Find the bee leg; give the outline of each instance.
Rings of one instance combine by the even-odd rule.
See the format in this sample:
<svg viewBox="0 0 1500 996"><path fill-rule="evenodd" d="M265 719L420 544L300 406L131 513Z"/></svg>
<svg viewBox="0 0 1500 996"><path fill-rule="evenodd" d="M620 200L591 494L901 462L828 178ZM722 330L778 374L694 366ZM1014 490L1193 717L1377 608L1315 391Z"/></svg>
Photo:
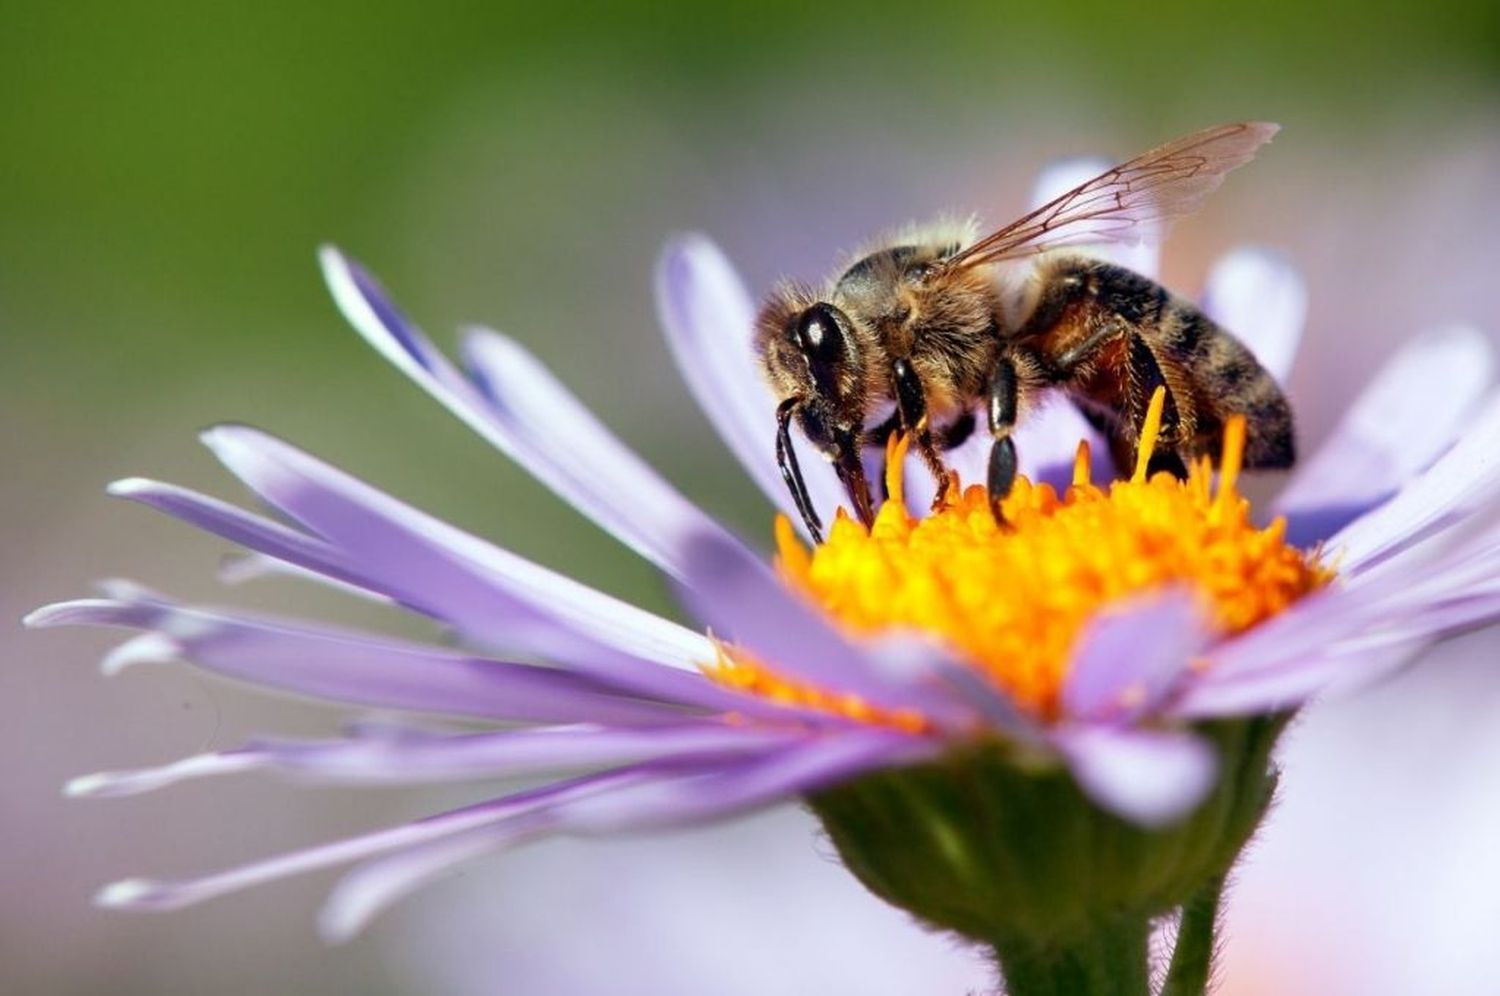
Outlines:
<svg viewBox="0 0 1500 996"><path fill-rule="evenodd" d="M833 462L836 473L850 498L859 519L866 527L872 526L875 518L874 507L862 459L859 433L848 430L835 430Z"/></svg>
<svg viewBox="0 0 1500 996"><path fill-rule="evenodd" d="M950 481L946 467L940 455L931 430L923 387L919 376L905 357L895 360L892 370L899 418L903 429L913 435L919 453L938 486L933 508L937 508L945 502Z"/></svg>
<svg viewBox="0 0 1500 996"><path fill-rule="evenodd" d="M1015 445L1011 434L1016 422L1018 408L1019 380L1015 364L1010 356L1002 354L991 377L987 395L988 424L992 439L988 465L987 485L991 508L997 524L1004 524L1001 502L1009 495L1016 477L1018 465Z"/></svg>
<svg viewBox="0 0 1500 996"><path fill-rule="evenodd" d="M1127 475L1134 467L1140 431L1151 398L1158 387L1165 389L1165 402L1163 408L1160 433L1161 442L1154 450L1147 469L1148 476L1164 470L1181 480L1188 478L1187 468L1178 448L1182 419L1177 400L1158 359L1145 340L1139 334L1131 334L1128 344L1131 387L1126 421L1118 428L1131 434L1129 439L1117 444L1112 440L1112 448L1129 454L1129 461L1116 469Z"/></svg>
<svg viewBox="0 0 1500 996"><path fill-rule="evenodd" d="M809 534L815 543L823 543L822 526L806 487L789 433L790 422L801 399L794 397L784 401L777 407L777 426L776 451L777 462L784 481L792 495L797 509L803 520Z"/></svg>
<svg viewBox="0 0 1500 996"><path fill-rule="evenodd" d="M889 500L890 496L887 486L884 451L889 438L900 428L900 411L894 411L886 419L873 428L865 430L862 437L862 445L867 449L878 449L881 453L882 466L878 481L881 501Z"/></svg>

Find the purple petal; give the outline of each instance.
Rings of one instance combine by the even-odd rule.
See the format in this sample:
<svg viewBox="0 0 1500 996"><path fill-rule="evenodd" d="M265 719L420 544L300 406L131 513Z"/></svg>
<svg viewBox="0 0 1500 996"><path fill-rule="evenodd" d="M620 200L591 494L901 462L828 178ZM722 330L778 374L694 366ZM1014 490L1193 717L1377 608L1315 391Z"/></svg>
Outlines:
<svg viewBox="0 0 1500 996"><path fill-rule="evenodd" d="M669 573L678 573L675 543L684 527L713 528L710 520L622 445L528 354L493 333L471 338L469 357L480 380L479 389L461 374L391 302L371 275L329 246L319 254L329 288L345 317L378 351L467 425L608 531Z"/></svg>
<svg viewBox="0 0 1500 996"><path fill-rule="evenodd" d="M1032 191L1031 208L1037 208L1110 170L1116 164L1106 159L1089 156L1078 156L1058 160L1045 167L1039 175ZM1147 228L1140 231L1140 240L1134 244L1124 244L1104 238L1096 245L1088 244L1086 235L1074 244L1092 255L1100 256L1155 280L1159 270L1159 245L1164 232L1158 228ZM1099 230L1105 234L1119 227L1101 223Z"/></svg>
<svg viewBox="0 0 1500 996"><path fill-rule="evenodd" d="M715 767L668 771L602 791L558 800L554 805L503 825L479 829L371 862L352 871L333 892L319 919L325 937L337 941L352 937L381 910L452 865L534 836L557 832L604 833L692 825L801 795L874 768L923 760L935 751L934 745L889 732L865 730L810 741L804 745Z"/></svg>
<svg viewBox="0 0 1500 996"><path fill-rule="evenodd" d="M1500 395L1492 395L1479 413L1467 426L1462 437L1426 472L1406 484L1390 501L1352 523L1329 540L1328 547L1343 556L1342 567L1346 576L1358 573L1466 520L1480 509L1493 504L1500 489Z"/></svg>
<svg viewBox="0 0 1500 996"><path fill-rule="evenodd" d="M1079 442L1087 440L1090 448L1091 481L1106 481L1115 473L1105 441L1071 402L1057 396L1044 405L1021 426L1016 435L1018 455L1027 474L1035 481L1048 483L1061 491L1071 483L1075 458Z"/></svg>
<svg viewBox="0 0 1500 996"><path fill-rule="evenodd" d="M795 797L841 782L871 769L915 763L933 757L944 749L939 742L886 730L860 728L823 735L786 748L703 771L691 771L682 777L645 780L620 790L572 800L560 808L561 828L573 833L611 833L689 825L729 815L780 800Z"/></svg>
<svg viewBox="0 0 1500 996"><path fill-rule="evenodd" d="M275 505L274 492L306 509L319 504L336 531L357 546L349 555L322 541L198 494L161 485L135 487L128 495L215 533L317 572L327 571L456 626L483 643L541 655L631 693L717 710L826 723L836 719L732 692L705 680L698 668L716 659L717 648L705 637L535 565L409 507L283 443L244 427L225 427L211 435L224 457ZM148 635L142 644L121 649L152 659L175 656L170 645L163 651L159 638ZM721 546L741 558L749 556L741 545L727 542ZM346 562L356 551L361 556L358 566Z"/></svg>
<svg viewBox="0 0 1500 996"><path fill-rule="evenodd" d="M1202 308L1212 320L1229 331L1250 349L1262 366L1280 383L1285 384L1291 371L1304 326L1307 310L1307 288L1299 273L1282 254L1261 249L1243 247L1222 258L1211 271L1203 295Z"/></svg>
<svg viewBox="0 0 1500 996"><path fill-rule="evenodd" d="M140 503L235 543L356 587L370 589L371 581L354 569L348 558L319 539L239 508L221 500L177 486L141 478L128 478L111 483L106 490L111 495Z"/></svg>
<svg viewBox="0 0 1500 996"><path fill-rule="evenodd" d="M588 776L460 809L415 822L283 855L194 880L174 881L131 879L112 884L99 892L94 902L99 906L137 911L170 911L259 884L411 847L518 818L554 802L623 784L643 776L631 769Z"/></svg>
<svg viewBox="0 0 1500 996"><path fill-rule="evenodd" d="M1103 808L1133 822L1149 827L1165 826L1182 818L1203 799L1215 781L1218 761L1211 747L1195 734L1114 727L1078 726L1061 729L1054 734L1056 746L1062 752L1081 788Z"/></svg>
<svg viewBox="0 0 1500 996"><path fill-rule="evenodd" d="M348 595L383 605L395 605L395 599L363 587L359 587L295 564L264 554L252 552L239 552L222 557L217 574L218 579L225 584L234 585L269 577L289 577L319 584Z"/></svg>
<svg viewBox="0 0 1500 996"><path fill-rule="evenodd" d="M1274 506L1288 518L1290 540L1304 547L1329 536L1390 497L1401 486L1436 460L1470 427L1491 380L1494 352L1485 337L1471 329L1454 328L1423 336L1395 354L1357 398L1328 442L1296 472Z"/></svg>
<svg viewBox="0 0 1500 996"><path fill-rule="evenodd" d="M939 724L954 727L973 727L977 718L973 706L943 680L937 661L947 655L935 648L917 652L909 640L883 646L877 641L857 646L841 634L827 619L778 580L765 565L711 535L700 537L689 555L691 585L680 589L681 598L718 638L747 649L785 676L806 681L822 688L856 694L872 704L895 709L918 709Z"/></svg>
<svg viewBox="0 0 1500 996"><path fill-rule="evenodd" d="M1209 680L1213 672L1190 688L1173 711L1174 715L1193 720L1267 714L1295 709L1340 685L1367 684L1381 679L1404 666L1427 649L1427 644L1414 641L1372 651L1334 652L1301 659L1294 664L1246 671L1221 679Z"/></svg>
<svg viewBox="0 0 1500 996"><path fill-rule="evenodd" d="M400 851L362 864L344 876L334 888L317 916L319 933L326 943L337 944L353 939L381 912L431 879L460 863L543 834L548 821L545 816L518 819L498 827L475 830Z"/></svg>
<svg viewBox="0 0 1500 996"><path fill-rule="evenodd" d="M488 659L361 632L270 617L184 607L156 598L129 599L90 599L61 603L38 610L25 620L29 626L84 625L122 626L155 631L133 653L113 658L112 669L143 660L188 659L219 674L267 687L342 703L508 720L621 723L658 723L681 714L678 709L624 696L611 687L566 671Z"/></svg>
<svg viewBox="0 0 1500 996"><path fill-rule="evenodd" d="M659 760L703 765L791 746L812 736L806 730L726 724L715 720L643 729L614 729L594 727L569 727L448 735L421 735L318 742L273 742L261 748L274 768L318 780L364 783L420 782L527 776L583 768L624 766Z"/></svg>
<svg viewBox="0 0 1500 996"><path fill-rule="evenodd" d="M723 529L683 496L621 442L538 361L514 341L487 329L473 329L464 339L464 356L475 383L488 401L493 420L514 443L521 462L559 494L672 575L682 577L681 548L686 534Z"/></svg>
<svg viewBox="0 0 1500 996"><path fill-rule="evenodd" d="M684 379L705 414L749 474L771 500L800 530L803 525L775 464L775 399L761 380L760 363L753 346L754 304L740 279L722 252L706 237L694 234L677 237L665 248L656 268L656 300L667 341ZM830 466L794 433L794 443L814 506L828 519L836 506L848 503Z"/></svg>
<svg viewBox="0 0 1500 996"><path fill-rule="evenodd" d="M666 759L676 764L717 762L792 745L811 736L804 730L726 724L722 722L680 723L648 729L615 729L579 726L453 734L402 732L333 740L270 740L233 751L196 756L159 767L92 774L70 781L67 795L105 797L140 794L194 778L253 770L266 770L319 783L369 785L426 783L529 776L582 769L630 765Z"/></svg>
<svg viewBox="0 0 1500 996"><path fill-rule="evenodd" d="M100 772L76 777L65 783L64 795L74 798L104 798L141 794L193 779L257 770L265 766L265 757L253 751L229 751L194 755L166 765L129 771Z"/></svg>
<svg viewBox="0 0 1500 996"><path fill-rule="evenodd" d="M715 656L712 644L705 637L541 567L415 509L281 441L247 427L227 426L205 433L205 441L225 464L260 496L359 561L360 569L375 577L395 579L440 603L443 616L474 636L504 645L516 639L516 619L549 623L550 635L532 625L525 635L536 650L565 657L580 669L590 666L579 647L608 647L658 665L692 672ZM629 679L644 678L651 669L643 667ZM558 645L544 645L548 634Z"/></svg>
<svg viewBox="0 0 1500 996"><path fill-rule="evenodd" d="M1209 643L1197 600L1188 592L1176 591L1121 607L1095 619L1084 632L1076 648L1062 693L1062 704L1067 715L1084 720L1128 723L1154 710L1186 672L1193 659Z"/></svg>
<svg viewBox="0 0 1500 996"><path fill-rule="evenodd" d="M1314 695L1361 686L1388 675L1437 639L1495 620L1500 614L1500 532L1482 536L1442 558L1432 558L1417 572L1395 569L1356 579L1345 588L1310 598L1275 620L1219 646L1213 654L1213 665L1188 687L1170 712L1188 719L1290 707Z"/></svg>

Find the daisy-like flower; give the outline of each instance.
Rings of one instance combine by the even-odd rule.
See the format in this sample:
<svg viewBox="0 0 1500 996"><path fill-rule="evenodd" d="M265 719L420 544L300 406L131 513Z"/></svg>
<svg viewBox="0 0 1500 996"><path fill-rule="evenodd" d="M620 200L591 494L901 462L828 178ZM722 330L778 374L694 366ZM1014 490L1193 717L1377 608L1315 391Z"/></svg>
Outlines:
<svg viewBox="0 0 1500 996"><path fill-rule="evenodd" d="M283 573L330 583L425 617L459 637L463 650L294 619L182 604L129 582L33 612L29 625L91 624L140 630L104 659L106 674L143 662L183 658L221 675L347 705L478 720L455 730L367 725L329 742L269 739L151 769L86 775L67 786L74 796L124 796L207 775L261 769L320 784L391 784L552 775L533 788L411 823L191 880L125 879L99 893L102 906L164 911L321 866L356 862L320 916L325 936L346 939L393 900L457 862L549 834L595 834L695 824L789 799L809 800L849 868L873 891L930 922L995 948L1014 994L1095 990L1147 992L1146 944L1153 919L1182 910L1172 992L1202 991L1221 880L1264 812L1275 778L1267 757L1286 718L1311 696L1388 674L1438 639L1500 616L1500 533L1481 519L1500 491L1500 401L1489 395L1489 347L1476 332L1448 329L1413 342L1349 408L1345 420L1261 516L1237 488L1244 425L1231 425L1218 465L1199 464L1186 481L1146 474L1151 426L1139 467L1107 471L1084 423L1062 405L1039 413L1020 435L1025 469L996 527L981 490L956 487L934 512L896 441L886 459L888 494L871 529L835 510L843 496L830 467L804 458L809 493L831 528L824 544L809 545L775 466L773 399L759 381L751 349L752 301L724 257L702 237L670 245L659 266L657 291L671 349L709 419L779 511L773 560L745 544L645 466L516 342L482 328L464 338L462 371L435 348L361 268L331 249L321 261L342 313L375 348L455 415L663 572L697 625L661 619L442 522L278 439L241 425L212 428L203 442L278 518L165 483L131 478L109 488L249 549L235 575ZM1305 303L1298 277L1274 255L1242 250L1213 270L1203 307L1284 378L1295 350ZM962 451L953 460L962 481L978 478Z"/></svg>

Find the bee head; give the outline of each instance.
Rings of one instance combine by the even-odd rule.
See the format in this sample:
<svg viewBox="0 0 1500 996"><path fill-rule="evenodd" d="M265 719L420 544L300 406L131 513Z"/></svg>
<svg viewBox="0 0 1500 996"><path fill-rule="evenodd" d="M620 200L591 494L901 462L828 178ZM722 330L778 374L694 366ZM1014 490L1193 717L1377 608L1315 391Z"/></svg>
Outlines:
<svg viewBox="0 0 1500 996"><path fill-rule="evenodd" d="M841 443L841 437L857 436L863 421L863 365L851 320L842 310L826 302L818 301L799 307L767 308L758 331L763 362L768 376L779 397L800 399L796 407L796 419L809 441L831 458Z"/></svg>
<svg viewBox="0 0 1500 996"><path fill-rule="evenodd" d="M860 519L868 524L873 520L872 505L859 454L864 418L864 364L854 326L847 314L836 306L786 289L773 295L761 313L756 328L756 344L764 371L781 402L778 408L778 463L813 536L819 536L818 518L811 506L786 429L794 418L808 440L832 463Z"/></svg>

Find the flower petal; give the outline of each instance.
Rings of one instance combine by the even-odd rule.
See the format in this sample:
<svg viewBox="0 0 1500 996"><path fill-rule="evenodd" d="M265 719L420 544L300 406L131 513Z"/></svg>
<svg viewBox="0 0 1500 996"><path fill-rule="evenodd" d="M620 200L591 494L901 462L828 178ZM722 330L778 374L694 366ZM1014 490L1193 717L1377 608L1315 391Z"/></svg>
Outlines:
<svg viewBox="0 0 1500 996"><path fill-rule="evenodd" d="M103 798L141 794L193 779L256 770L264 766L265 758L254 751L239 750L195 755L164 765L128 771L100 772L71 778L64 787L64 795L73 798Z"/></svg>
<svg viewBox="0 0 1500 996"><path fill-rule="evenodd" d="M565 651L586 643L613 647L658 664L695 672L702 661L714 659L711 643L698 634L541 567L415 509L292 446L245 426L222 426L205 433L205 441L230 470L260 496L355 559L361 569L374 577L400 579L402 584L428 593L447 619L479 638L507 641L506 616L521 611L552 622L560 647L539 649Z"/></svg>
<svg viewBox="0 0 1500 996"><path fill-rule="evenodd" d="M608 834L626 831L683 826L719 818L783 799L792 799L873 769L913 763L931 758L944 748L936 741L887 730L864 727L832 732L780 749L714 767L687 771L684 777L643 780L619 791L598 793L570 801L558 811L567 832Z"/></svg>
<svg viewBox="0 0 1500 996"><path fill-rule="evenodd" d="M1404 483L1437 460L1470 426L1492 379L1493 351L1486 337L1471 328L1455 327L1424 335L1398 352L1359 395L1328 442L1297 471L1274 505L1288 520L1288 539L1301 546L1326 538L1392 496Z"/></svg>
<svg viewBox="0 0 1500 996"><path fill-rule="evenodd" d="M657 264L655 286L658 310L667 341L683 377L702 410L752 478L772 502L800 529L804 527L775 463L776 401L761 379L760 363L753 346L754 305L740 278L722 252L706 236L691 234L676 237L664 250ZM814 507L826 518L831 518L833 509L848 502L829 464L794 433L793 442Z"/></svg>
<svg viewBox="0 0 1500 996"><path fill-rule="evenodd" d="M524 467L571 504L668 573L678 573L674 543L681 530L689 526L712 528L711 521L620 443L527 353L492 332L470 338L469 358L481 380L478 387L463 376L391 302L381 287L366 271L329 246L319 251L325 278L339 308L356 330L392 363L481 436Z"/></svg>
<svg viewBox="0 0 1500 996"><path fill-rule="evenodd" d="M1183 817L1202 800L1212 786L1217 773L1217 759L1211 747L1195 734L1099 726L1072 726L1053 734L1057 748L1062 752L1081 788L1102 807L1128 820L1149 827L1165 826Z"/></svg>
<svg viewBox="0 0 1500 996"><path fill-rule="evenodd" d="M862 730L821 738L799 746L713 767L694 767L620 784L617 788L556 801L546 809L492 828L482 828L386 857L355 869L336 887L319 917L324 938L337 942L353 936L384 908L456 863L541 835L559 832L614 832L691 825L800 795L875 767L920 760L936 748L913 738L882 731Z"/></svg>
<svg viewBox="0 0 1500 996"><path fill-rule="evenodd" d="M71 780L65 792L71 796L111 797L140 794L194 778L253 770L268 771L322 784L361 785L411 784L529 776L580 769L623 766L655 761L710 763L786 747L811 736L806 730L735 725L715 721L680 723L647 729L612 729L593 725L451 734L405 732L330 740L268 740L223 753L198 755L158 767L92 774Z"/></svg>
<svg viewBox="0 0 1500 996"><path fill-rule="evenodd" d="M1416 640L1375 650L1361 649L1350 652L1336 651L1300 659L1294 666L1267 667L1197 683L1186 692L1181 703L1173 709L1173 714L1188 719L1198 720L1273 713L1296 709L1340 684L1368 684L1391 674L1424 652L1430 644Z"/></svg>
<svg viewBox="0 0 1500 996"><path fill-rule="evenodd" d="M327 944L341 944L354 938L381 912L438 875L457 864L544 834L545 817L522 819L500 827L475 830L400 851L358 866L339 881L318 914L318 932Z"/></svg>
<svg viewBox="0 0 1500 996"><path fill-rule="evenodd" d="M344 583L396 597L393 593L371 587L371 581L357 572L346 557L321 540L218 499L174 485L142 478L129 478L110 483L107 494L143 504L235 543Z"/></svg>
<svg viewBox="0 0 1500 996"><path fill-rule="evenodd" d="M1437 640L1500 618L1500 530L1493 530L1440 557L1430 558L1419 571L1393 569L1357 579L1346 587L1310 598L1281 616L1216 648L1212 665L1187 687L1170 712L1191 719L1292 707L1313 696L1364 686L1397 670Z"/></svg>
<svg viewBox="0 0 1500 996"><path fill-rule="evenodd" d="M136 659L188 659L219 674L271 688L338 702L380 708L424 711L505 720L622 723L658 723L681 715L680 709L625 696L616 689L571 672L484 658L381 636L285 619L186 607L156 598L88 599L50 605L31 614L25 622L30 626L81 625L121 626L152 631L151 657L135 654Z"/></svg>
<svg viewBox="0 0 1500 996"><path fill-rule="evenodd" d="M1080 441L1089 442L1091 480L1098 481L1109 479L1115 473L1105 440L1087 421L1079 410L1067 398L1055 397L1046 403L1020 426L1016 434L1018 455L1024 470L1037 483L1048 483L1061 490L1071 483L1075 459Z"/></svg>
<svg viewBox="0 0 1500 996"><path fill-rule="evenodd" d="M615 436L531 354L513 340L487 329L477 328L465 335L463 351L472 379L489 404L493 419L513 442L523 464L566 499L672 575L682 577L681 550L685 535L723 528L679 493Z"/></svg>
<svg viewBox="0 0 1500 996"><path fill-rule="evenodd" d="M1353 576L1463 521L1479 509L1493 503L1500 488L1500 395L1492 395L1477 416L1467 424L1463 436L1422 475L1408 482L1390 500L1335 534L1328 542L1328 548L1343 557L1342 568L1346 576Z"/></svg>
<svg viewBox="0 0 1500 996"><path fill-rule="evenodd" d="M1281 384L1287 383L1304 327L1307 311L1307 288L1299 272L1281 253L1246 246L1230 253L1216 263L1207 280L1202 299L1203 310L1213 321L1227 330L1249 348L1261 365Z"/></svg>
<svg viewBox="0 0 1500 996"><path fill-rule="evenodd" d="M870 704L895 709L918 709L941 725L972 727L978 718L974 709L942 676L938 661L945 654L934 647L925 655L907 641L883 647L879 640L857 645L846 639L829 621L779 581L762 562L745 556L713 535L704 535L693 546L689 556L690 584L680 587L679 596L719 639L745 648L782 675L824 688L858 695Z"/></svg>
<svg viewBox="0 0 1500 996"><path fill-rule="evenodd" d="M1154 710L1184 674L1194 658L1210 640L1197 602L1188 591L1175 591L1118 607L1092 621L1075 648L1062 695L1063 708L1069 716L1083 720L1128 723Z"/></svg>
<svg viewBox="0 0 1500 996"><path fill-rule="evenodd" d="M644 776L634 769L625 770L591 775L459 809L411 823L286 854L197 879L180 881L129 879L107 886L95 896L96 906L137 911L170 911L266 882L420 845L486 826L498 826L542 809L555 802L620 785Z"/></svg>

